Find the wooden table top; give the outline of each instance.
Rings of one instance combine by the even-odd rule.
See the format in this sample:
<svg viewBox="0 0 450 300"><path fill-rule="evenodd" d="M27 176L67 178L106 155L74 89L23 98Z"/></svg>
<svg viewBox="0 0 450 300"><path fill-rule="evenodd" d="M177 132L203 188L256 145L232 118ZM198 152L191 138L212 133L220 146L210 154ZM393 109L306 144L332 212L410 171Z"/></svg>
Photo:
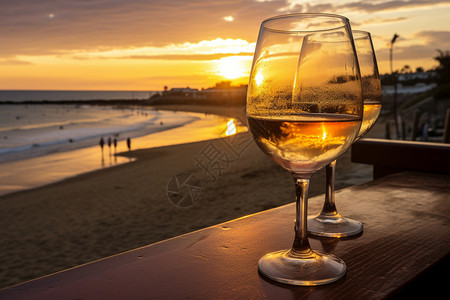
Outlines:
<svg viewBox="0 0 450 300"><path fill-rule="evenodd" d="M84 265L1 290L0 299L178 299L182 298L207 299L379 299L386 298L431 266L450 253L450 176L415 172L406 172L392 175L338 191L336 195L337 208L342 215L359 220L364 224L364 233L356 238L343 240L310 238L311 248L335 254L347 263L347 275L335 283L314 287L291 286L272 282L259 275L257 269L258 259L266 253L290 247L293 240L294 203L214 226ZM323 195L309 199L309 214L319 213L323 203Z"/></svg>

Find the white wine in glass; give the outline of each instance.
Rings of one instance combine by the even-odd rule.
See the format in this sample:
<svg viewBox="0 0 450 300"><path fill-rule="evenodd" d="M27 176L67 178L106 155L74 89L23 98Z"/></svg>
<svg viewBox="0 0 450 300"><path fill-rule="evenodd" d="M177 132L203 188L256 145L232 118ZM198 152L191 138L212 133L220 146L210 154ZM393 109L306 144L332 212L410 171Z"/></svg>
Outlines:
<svg viewBox="0 0 450 300"><path fill-rule="evenodd" d="M361 91L360 72L350 26L348 19L339 15L311 13L284 15L265 20L261 25L251 71L247 99L247 116L250 130L256 143L265 154L292 174L296 190L296 205L295 238L291 248L267 254L258 261L258 268L261 274L273 280L288 284L309 286L330 283L344 276L346 269L345 262L333 255L311 250L307 233L307 196L310 179L313 173L325 166L347 150L357 136L361 125L363 110Z"/></svg>
<svg viewBox="0 0 450 300"><path fill-rule="evenodd" d="M362 121L357 116L336 114L328 114L316 113L314 114L290 114L286 115L281 118L260 118L248 117L249 127L255 139L262 150L275 161L285 168L296 173L309 173L314 172L339 154L350 145L355 137L355 133L359 130Z"/></svg>
<svg viewBox="0 0 450 300"><path fill-rule="evenodd" d="M364 104L363 120L358 135L358 139L365 135L372 127L375 123L381 111L381 83L376 58L371 39L370 33L366 31L354 30L353 35L354 40L359 61L361 75L362 93ZM336 209L334 188L336 161L332 161L326 168L326 187L325 202L322 211L317 215L308 218L308 231L312 236L342 238L356 236L362 233L363 227L362 222L341 216Z"/></svg>

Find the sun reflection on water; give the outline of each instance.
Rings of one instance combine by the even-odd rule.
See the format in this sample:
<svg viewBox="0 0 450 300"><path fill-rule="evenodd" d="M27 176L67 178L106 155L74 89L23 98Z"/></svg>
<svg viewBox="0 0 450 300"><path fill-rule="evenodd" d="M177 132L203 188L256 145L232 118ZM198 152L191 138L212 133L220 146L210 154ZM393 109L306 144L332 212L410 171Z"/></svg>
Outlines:
<svg viewBox="0 0 450 300"><path fill-rule="evenodd" d="M236 127L234 123L234 119L231 119L231 120L227 122L227 125L226 136L228 136L236 134Z"/></svg>

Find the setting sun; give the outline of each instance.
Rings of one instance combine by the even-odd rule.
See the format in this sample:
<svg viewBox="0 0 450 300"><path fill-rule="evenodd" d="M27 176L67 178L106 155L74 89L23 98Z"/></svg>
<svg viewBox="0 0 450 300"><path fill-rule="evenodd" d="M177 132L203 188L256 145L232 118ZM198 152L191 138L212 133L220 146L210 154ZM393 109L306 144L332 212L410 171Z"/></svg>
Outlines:
<svg viewBox="0 0 450 300"><path fill-rule="evenodd" d="M219 75L224 77L228 79L235 79L241 77L248 76L251 61L251 57L237 56L233 56L231 57L227 57L219 59L217 65L217 71Z"/></svg>

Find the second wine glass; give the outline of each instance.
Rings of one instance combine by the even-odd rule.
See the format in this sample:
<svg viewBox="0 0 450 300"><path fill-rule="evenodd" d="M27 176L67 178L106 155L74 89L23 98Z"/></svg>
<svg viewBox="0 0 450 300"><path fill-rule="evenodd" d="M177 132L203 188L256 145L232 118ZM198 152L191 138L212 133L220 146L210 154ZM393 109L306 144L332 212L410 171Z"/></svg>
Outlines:
<svg viewBox="0 0 450 300"><path fill-rule="evenodd" d="M364 103L363 121L358 135L358 139L365 135L372 127L375 123L381 111L381 83L370 33L366 31L354 30L353 35L361 73L362 92ZM326 167L326 189L324 206L322 210L318 215L308 218L308 233L314 236L339 238L355 236L359 234L363 231L363 227L362 222L341 216L336 209L334 187L335 177L336 159Z"/></svg>

